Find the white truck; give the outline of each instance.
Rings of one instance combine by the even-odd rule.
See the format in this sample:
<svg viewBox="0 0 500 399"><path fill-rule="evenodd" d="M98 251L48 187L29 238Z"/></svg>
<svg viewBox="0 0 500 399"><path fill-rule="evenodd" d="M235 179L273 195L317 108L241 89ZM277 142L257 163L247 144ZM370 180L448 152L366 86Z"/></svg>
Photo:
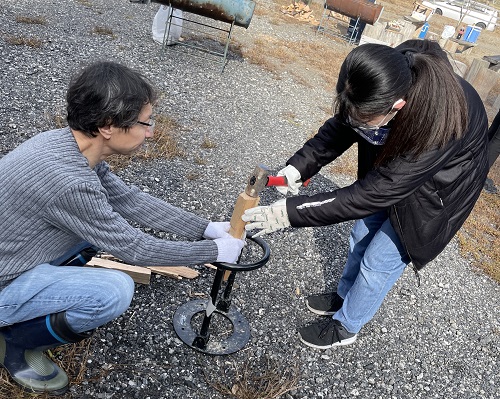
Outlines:
<svg viewBox="0 0 500 399"><path fill-rule="evenodd" d="M427 7L433 9L433 14L441 15L445 17L460 21L464 24L473 25L489 31L494 31L497 23L498 14L498 10L494 8L481 3L469 0L438 1L434 0L425 0L421 3Z"/></svg>

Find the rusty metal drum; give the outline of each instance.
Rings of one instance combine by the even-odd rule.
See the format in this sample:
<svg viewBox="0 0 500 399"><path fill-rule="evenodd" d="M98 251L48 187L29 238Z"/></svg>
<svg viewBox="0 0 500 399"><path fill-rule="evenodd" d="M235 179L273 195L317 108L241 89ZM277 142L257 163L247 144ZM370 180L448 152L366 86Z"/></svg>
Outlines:
<svg viewBox="0 0 500 399"><path fill-rule="evenodd" d="M248 28L253 15L256 3L252 0L153 0L154 2L195 14L207 17L212 19L237 25L241 27Z"/></svg>
<svg viewBox="0 0 500 399"><path fill-rule="evenodd" d="M325 7L330 10L355 19L359 18L363 22L373 25L378 20L383 9L383 6L379 4L375 4L366 0L325 0Z"/></svg>

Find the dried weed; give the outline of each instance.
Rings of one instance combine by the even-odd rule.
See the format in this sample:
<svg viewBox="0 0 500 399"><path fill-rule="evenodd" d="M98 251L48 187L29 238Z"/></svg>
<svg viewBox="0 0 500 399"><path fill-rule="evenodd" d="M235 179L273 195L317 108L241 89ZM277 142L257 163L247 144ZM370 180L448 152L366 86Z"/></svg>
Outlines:
<svg viewBox="0 0 500 399"><path fill-rule="evenodd" d="M94 26L93 33L100 35L114 37L114 34L111 28L106 27L96 26L95 28Z"/></svg>
<svg viewBox="0 0 500 399"><path fill-rule="evenodd" d="M185 152L179 145L176 135L182 128L180 124L172 118L159 114L156 118L156 123L153 138L147 140L141 150L135 154L127 156L119 155L114 155L109 158L109 163L113 170L125 169L134 159L145 160L160 159L171 159L184 156Z"/></svg>
<svg viewBox="0 0 500 399"><path fill-rule="evenodd" d="M39 17L16 16L16 22L21 23L27 24L42 25L46 25L47 21L45 17L37 16Z"/></svg>
<svg viewBox="0 0 500 399"><path fill-rule="evenodd" d="M205 378L208 384L221 393L228 396L238 399L258 399L263 398L270 399L277 398L290 391L297 389L300 375L300 371L298 365L279 364L276 360L272 359L250 358L243 364L237 364L233 362L231 367L227 367L224 371L225 375L216 380L209 380L205 373ZM222 377L225 381L221 381Z"/></svg>
<svg viewBox="0 0 500 399"><path fill-rule="evenodd" d="M4 40L8 43L14 45L20 45L35 48L40 48L44 42L40 39L35 37L13 36L9 36Z"/></svg>

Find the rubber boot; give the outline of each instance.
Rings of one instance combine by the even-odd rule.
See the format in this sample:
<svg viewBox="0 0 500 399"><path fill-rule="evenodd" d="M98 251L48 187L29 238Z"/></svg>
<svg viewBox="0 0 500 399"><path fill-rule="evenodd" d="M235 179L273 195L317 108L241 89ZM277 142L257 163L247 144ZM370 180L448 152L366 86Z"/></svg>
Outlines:
<svg viewBox="0 0 500 399"><path fill-rule="evenodd" d="M7 370L14 381L27 390L38 393L48 392L55 395L63 394L68 390L69 380L65 372L46 356L43 351L65 344L78 342L90 336L93 332L75 333L67 323L65 311L22 322L0 329L0 362Z"/></svg>

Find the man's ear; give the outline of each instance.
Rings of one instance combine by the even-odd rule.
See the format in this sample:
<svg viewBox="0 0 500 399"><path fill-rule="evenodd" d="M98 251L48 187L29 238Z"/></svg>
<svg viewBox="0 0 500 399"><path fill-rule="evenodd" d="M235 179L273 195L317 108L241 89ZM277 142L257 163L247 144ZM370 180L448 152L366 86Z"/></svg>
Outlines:
<svg viewBox="0 0 500 399"><path fill-rule="evenodd" d="M393 106L393 109L398 110L400 110L406 103L406 101L402 99L400 99L396 101Z"/></svg>
<svg viewBox="0 0 500 399"><path fill-rule="evenodd" d="M97 128L99 129L99 133L103 136L104 139L108 140L111 138L112 134L112 125L108 125L103 127Z"/></svg>

